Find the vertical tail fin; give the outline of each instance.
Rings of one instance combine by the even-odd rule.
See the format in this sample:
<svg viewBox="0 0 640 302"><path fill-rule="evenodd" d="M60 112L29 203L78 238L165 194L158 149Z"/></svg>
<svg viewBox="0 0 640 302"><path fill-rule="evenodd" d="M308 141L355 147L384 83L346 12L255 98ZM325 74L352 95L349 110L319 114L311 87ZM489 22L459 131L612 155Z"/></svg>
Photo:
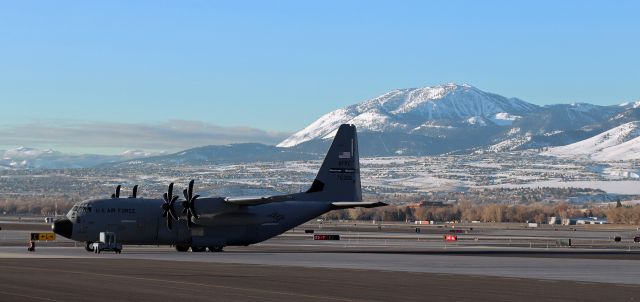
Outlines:
<svg viewBox="0 0 640 302"><path fill-rule="evenodd" d="M342 124L339 128L321 167L311 187L306 193L313 194L313 200L334 201L362 201L361 189L357 135L355 125Z"/></svg>

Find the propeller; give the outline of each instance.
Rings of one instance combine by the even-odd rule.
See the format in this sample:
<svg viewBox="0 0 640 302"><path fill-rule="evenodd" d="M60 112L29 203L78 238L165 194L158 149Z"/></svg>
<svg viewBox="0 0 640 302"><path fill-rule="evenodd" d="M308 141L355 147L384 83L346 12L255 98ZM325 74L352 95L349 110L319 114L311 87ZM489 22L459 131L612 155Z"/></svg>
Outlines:
<svg viewBox="0 0 640 302"><path fill-rule="evenodd" d="M111 197L112 199L119 198L120 194L121 185L118 185L116 188L115 193L111 195Z"/></svg>
<svg viewBox="0 0 640 302"><path fill-rule="evenodd" d="M170 231L172 228L172 221L174 220L178 221L179 217L176 215L174 206L175 202L178 198L178 196L173 195L173 183L170 183L167 192L163 194L163 198L164 202L161 207L163 210L163 217L166 217L167 221L167 226Z"/></svg>
<svg viewBox="0 0 640 302"><path fill-rule="evenodd" d="M135 185L132 190L132 195L128 197L131 198L137 198L137 195L138 185Z"/></svg>
<svg viewBox="0 0 640 302"><path fill-rule="evenodd" d="M183 209L182 214L187 213L187 223L189 228L191 228L193 224L191 220L192 217L199 218L198 214L196 213L194 205L195 201L200 195L193 195L194 180L191 180L189 183L188 189L183 190L183 194L186 200L182 202Z"/></svg>

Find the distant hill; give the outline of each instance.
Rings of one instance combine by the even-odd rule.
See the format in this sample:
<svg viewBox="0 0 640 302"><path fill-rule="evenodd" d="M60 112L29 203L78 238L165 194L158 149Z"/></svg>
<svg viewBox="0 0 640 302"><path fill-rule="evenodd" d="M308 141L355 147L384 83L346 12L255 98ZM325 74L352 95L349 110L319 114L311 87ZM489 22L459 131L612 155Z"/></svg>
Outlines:
<svg viewBox="0 0 640 302"><path fill-rule="evenodd" d="M305 160L323 158L325 150L321 154L310 151L305 151L298 148L281 148L273 146L255 143L244 143L240 144L220 145L214 145L194 148L171 154L137 159L126 161L117 165L146 164L192 165L235 163L266 161Z"/></svg>
<svg viewBox="0 0 640 302"><path fill-rule="evenodd" d="M118 155L106 155L84 154L78 155L72 154L68 154L48 149L44 150L26 147L19 147L11 150L0 151L0 170L21 169L53 169L76 168L87 168L109 163L116 163L131 159L154 155L154 153L149 153L141 151L127 151Z"/></svg>

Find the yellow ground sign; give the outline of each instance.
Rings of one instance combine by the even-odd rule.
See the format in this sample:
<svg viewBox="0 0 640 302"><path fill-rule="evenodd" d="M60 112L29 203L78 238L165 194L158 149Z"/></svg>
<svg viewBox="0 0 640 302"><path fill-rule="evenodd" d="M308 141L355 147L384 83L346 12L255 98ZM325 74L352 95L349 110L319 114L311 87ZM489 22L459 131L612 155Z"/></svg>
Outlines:
<svg viewBox="0 0 640 302"><path fill-rule="evenodd" d="M44 241L52 241L56 239L56 234L51 232L48 232L44 233L31 233L31 240Z"/></svg>

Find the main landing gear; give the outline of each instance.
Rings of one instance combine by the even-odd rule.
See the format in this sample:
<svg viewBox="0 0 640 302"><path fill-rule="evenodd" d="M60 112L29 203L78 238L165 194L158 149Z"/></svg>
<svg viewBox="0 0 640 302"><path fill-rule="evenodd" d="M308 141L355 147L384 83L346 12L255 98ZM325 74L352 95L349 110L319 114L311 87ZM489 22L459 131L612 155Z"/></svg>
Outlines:
<svg viewBox="0 0 640 302"><path fill-rule="evenodd" d="M208 250L210 252L222 252L224 247L225 246L218 246L200 247L196 247L185 245L176 245L175 247L176 251L181 252L187 252L190 248L192 252L204 252Z"/></svg>
<svg viewBox="0 0 640 302"><path fill-rule="evenodd" d="M191 248L192 252L204 252L206 251L206 247L196 247L192 246Z"/></svg>
<svg viewBox="0 0 640 302"><path fill-rule="evenodd" d="M208 247L209 252L222 252L223 250L223 246L212 246Z"/></svg>

